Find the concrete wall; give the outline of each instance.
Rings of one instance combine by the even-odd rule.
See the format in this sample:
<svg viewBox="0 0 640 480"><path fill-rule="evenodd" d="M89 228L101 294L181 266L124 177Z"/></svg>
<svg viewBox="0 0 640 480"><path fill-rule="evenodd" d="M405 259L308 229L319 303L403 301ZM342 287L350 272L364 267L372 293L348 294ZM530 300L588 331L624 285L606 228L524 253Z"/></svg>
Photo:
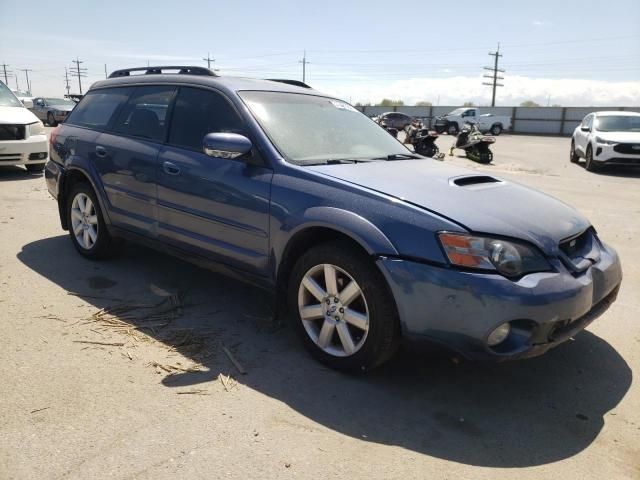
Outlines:
<svg viewBox="0 0 640 480"><path fill-rule="evenodd" d="M579 124L584 116L591 112L608 110L640 112L640 107L492 107L480 107L483 113L492 113L498 115L506 115L511 117L513 133L560 135L570 135ZM430 107L408 106L388 107L368 106L357 108L369 116L375 116L390 111L396 111L424 119L430 127L432 117L443 115L459 107L455 106L434 106Z"/></svg>

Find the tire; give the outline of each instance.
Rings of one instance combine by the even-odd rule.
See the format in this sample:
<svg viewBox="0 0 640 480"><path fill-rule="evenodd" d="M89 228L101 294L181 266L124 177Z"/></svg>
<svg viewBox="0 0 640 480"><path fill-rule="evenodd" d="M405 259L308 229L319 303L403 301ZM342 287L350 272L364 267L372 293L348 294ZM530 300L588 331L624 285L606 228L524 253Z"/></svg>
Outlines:
<svg viewBox="0 0 640 480"><path fill-rule="evenodd" d="M571 142L570 153L570 162L573 163L579 163L579 157L576 152L575 149L575 142L573 138Z"/></svg>
<svg viewBox="0 0 640 480"><path fill-rule="evenodd" d="M447 127L447 133L450 135L457 135L457 134L459 131L457 123L453 122L451 122Z"/></svg>
<svg viewBox="0 0 640 480"><path fill-rule="evenodd" d="M47 124L52 127L53 127L57 126L57 122L56 122L52 113L48 111L47 116Z"/></svg>
<svg viewBox="0 0 640 480"><path fill-rule="evenodd" d="M493 124L490 130L491 134L495 136L499 136L502 133L503 129L502 125L498 124Z"/></svg>
<svg viewBox="0 0 640 480"><path fill-rule="evenodd" d="M45 167L45 163L41 163L37 164L29 164L25 165L27 171L35 173L43 171Z"/></svg>
<svg viewBox="0 0 640 480"><path fill-rule="evenodd" d="M587 171L594 172L598 171L602 168L594 162L593 157L593 153L592 146L588 145L586 152L586 157L585 155L586 160L585 167Z"/></svg>
<svg viewBox="0 0 640 480"><path fill-rule="evenodd" d="M298 259L289 278L288 299L292 321L306 348L314 358L334 369L346 371L365 371L375 368L391 358L398 348L400 336L399 321L394 299L384 277L368 256L344 241L331 241L311 248ZM334 280L327 285L325 268Z"/></svg>
<svg viewBox="0 0 640 480"><path fill-rule="evenodd" d="M66 207L67 223L72 242L79 253L85 257L94 260L106 258L112 255L115 251L115 243L108 231L95 193L89 184L82 182L74 184L66 199ZM90 233L83 234L91 229L95 232L95 238L91 237ZM86 204L87 198L92 204ZM78 214L82 215L82 219L78 219ZM85 210L80 209L84 204Z"/></svg>

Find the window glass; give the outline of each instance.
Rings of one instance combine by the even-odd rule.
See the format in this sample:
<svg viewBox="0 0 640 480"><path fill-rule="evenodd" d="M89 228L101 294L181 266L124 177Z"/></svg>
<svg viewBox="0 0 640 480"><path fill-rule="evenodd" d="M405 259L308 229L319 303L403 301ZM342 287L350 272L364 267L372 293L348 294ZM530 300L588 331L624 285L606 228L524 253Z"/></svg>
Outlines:
<svg viewBox="0 0 640 480"><path fill-rule="evenodd" d="M117 119L112 128L114 132L156 141L164 141L166 128L167 111L172 100L175 87L171 86L145 86L135 88L133 95L118 115Z"/></svg>
<svg viewBox="0 0 640 480"><path fill-rule="evenodd" d="M202 151L202 144L204 136L209 133L226 132L246 134L242 121L229 103L219 94L208 90L186 87L180 87L173 112L169 137L169 143L174 145Z"/></svg>
<svg viewBox="0 0 640 480"><path fill-rule="evenodd" d="M23 107L23 105L4 83L0 82L0 106L13 107Z"/></svg>
<svg viewBox="0 0 640 480"><path fill-rule="evenodd" d="M117 110L128 98L132 90L131 88L111 88L90 91L85 95L77 106L73 110L64 123L92 128L102 129L107 126L112 116Z"/></svg>

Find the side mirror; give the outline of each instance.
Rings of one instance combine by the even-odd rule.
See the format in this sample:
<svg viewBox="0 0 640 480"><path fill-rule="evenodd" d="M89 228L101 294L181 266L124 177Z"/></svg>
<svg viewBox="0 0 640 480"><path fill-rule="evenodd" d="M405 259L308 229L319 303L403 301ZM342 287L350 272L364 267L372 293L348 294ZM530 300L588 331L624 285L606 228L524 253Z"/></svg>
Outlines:
<svg viewBox="0 0 640 480"><path fill-rule="evenodd" d="M590 132L591 130L591 128L587 126L582 126L581 129L581 131L586 132Z"/></svg>
<svg viewBox="0 0 640 480"><path fill-rule="evenodd" d="M203 140L203 150L205 154L211 157L233 159L250 152L252 147L251 141L246 137L242 135L233 133L208 133Z"/></svg>
<svg viewBox="0 0 640 480"><path fill-rule="evenodd" d="M28 99L24 99L23 101L23 105L27 108L29 109L33 108L34 105L32 100Z"/></svg>

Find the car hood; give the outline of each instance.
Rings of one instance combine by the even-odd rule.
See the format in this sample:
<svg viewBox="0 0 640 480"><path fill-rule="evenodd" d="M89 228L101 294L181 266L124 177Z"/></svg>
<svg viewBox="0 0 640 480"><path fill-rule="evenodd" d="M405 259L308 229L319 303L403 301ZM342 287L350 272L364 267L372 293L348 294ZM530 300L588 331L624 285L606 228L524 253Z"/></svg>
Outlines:
<svg viewBox="0 0 640 480"><path fill-rule="evenodd" d="M557 253L560 241L582 232L590 226L589 222L573 208L554 198L536 190L486 174L447 165L431 160L403 160L350 164L313 166L307 167L317 172L372 190L386 194L437 214L455 222L470 231L517 238L531 242L549 254Z"/></svg>
<svg viewBox="0 0 640 480"><path fill-rule="evenodd" d="M61 111L67 111L67 112L71 111L74 107L74 105L58 104L60 105L52 105L48 106L52 109L53 109Z"/></svg>
<svg viewBox="0 0 640 480"><path fill-rule="evenodd" d="M27 124L34 123L39 121L37 117L30 111L24 107L12 107L0 106L0 124Z"/></svg>
<svg viewBox="0 0 640 480"><path fill-rule="evenodd" d="M608 141L623 143L640 143L640 132L607 132L597 131L594 132L596 136Z"/></svg>

